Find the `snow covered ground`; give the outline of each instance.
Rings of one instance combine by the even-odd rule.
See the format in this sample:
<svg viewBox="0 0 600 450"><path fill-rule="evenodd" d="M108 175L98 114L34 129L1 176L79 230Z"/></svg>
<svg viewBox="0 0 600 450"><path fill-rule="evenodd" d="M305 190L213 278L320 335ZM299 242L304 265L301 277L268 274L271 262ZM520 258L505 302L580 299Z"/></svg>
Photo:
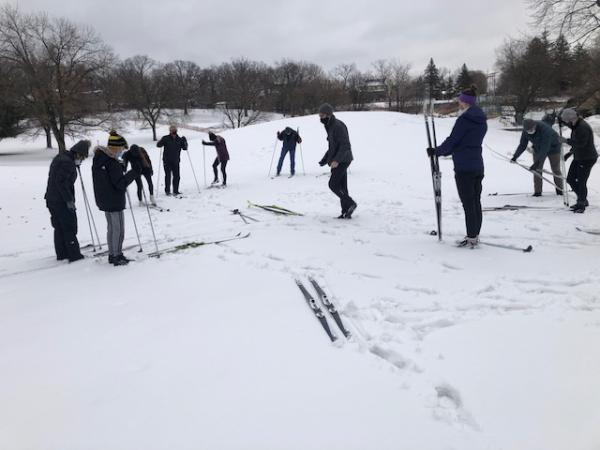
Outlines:
<svg viewBox="0 0 600 450"><path fill-rule="evenodd" d="M339 212L335 197L328 191L326 171L317 165L326 145L324 130L315 116L276 121L224 133L230 149L229 188L197 191L186 154L182 158L184 199L166 198L159 191L158 202L170 212L151 211L161 247L251 232L249 239L197 248L151 260L131 249L127 255L139 259L126 267L114 268L99 257L68 265L53 261L52 232L43 199L50 154L40 149L42 142L1 141L0 160L0 235L0 448L15 450L228 449L318 450L323 449L600 450L600 306L599 237L576 231L576 226L600 229L600 173L592 172L589 210L582 216L567 211L550 186L542 199L522 196L494 197L488 193L532 192L531 175L485 152L484 206L511 204L549 207L545 209L486 213L482 237L489 242L535 247L531 254L497 248L457 249L452 243L464 233L463 216L452 178L452 162L442 160L445 242L427 235L436 226L422 117L390 113L339 113L348 126L356 159L349 178L350 191L360 206L351 222L333 219ZM308 308L292 279L313 274L334 298L354 336L351 341L332 345ZM267 177L278 128L300 127L306 176L298 154L298 177ZM502 153L512 153L520 137L492 121L486 144ZM202 133L182 129L190 142L190 154L200 181L204 183ZM305 214L301 217L281 217L247 207L247 200L286 207ZM145 252L153 251L146 209L134 207ZM148 147L157 170L158 153L147 132L131 127L127 140ZM81 244L90 242L80 190L77 186ZM230 211L237 208L261 221L247 225ZM439 137L448 135L453 119L438 120ZM88 192L92 192L90 160L82 168ZM102 213L94 212L102 236L106 225ZM136 243L130 221L125 245ZM206 149L207 169L215 151ZM104 143L104 134L89 136Z"/></svg>

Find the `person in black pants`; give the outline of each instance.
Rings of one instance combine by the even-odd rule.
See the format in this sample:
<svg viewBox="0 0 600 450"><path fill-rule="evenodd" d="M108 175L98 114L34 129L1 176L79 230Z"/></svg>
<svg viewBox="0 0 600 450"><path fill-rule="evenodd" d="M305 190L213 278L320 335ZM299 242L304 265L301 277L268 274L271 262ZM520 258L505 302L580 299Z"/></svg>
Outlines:
<svg viewBox="0 0 600 450"><path fill-rule="evenodd" d="M76 236L78 231L77 217L75 203L75 191L74 187L77 177L77 167L89 155L90 141L84 140L74 145L69 151L59 153L53 160L50 166L46 193L44 197L51 216L51 223L54 229L54 244L57 261L67 259L70 263L85 258L81 253L79 243Z"/></svg>
<svg viewBox="0 0 600 450"><path fill-rule="evenodd" d="M484 177L484 167L482 155L482 144L487 131L487 118L485 114L476 104L476 90L474 86L461 93L458 99L460 114L449 137L436 149L428 148L427 152L430 157L434 155L441 156L452 155L454 164L457 190L464 209L467 234L465 238L458 242L458 246L475 248L479 242L479 236L482 225L482 212L481 203L482 181Z"/></svg>
<svg viewBox="0 0 600 450"><path fill-rule="evenodd" d="M172 181L173 194L180 195L179 187L180 179L180 154L182 150L187 151L188 145L186 138L178 135L178 131L176 126L172 125L170 128L170 133L162 137L157 143L157 147L162 148L164 147L163 156L163 164L165 172L165 191L166 195L171 195L171 179Z"/></svg>
<svg viewBox="0 0 600 450"><path fill-rule="evenodd" d="M347 170L353 160L353 156L347 128L345 124L335 117L333 107L329 104L323 104L319 110L319 114L320 120L323 124L327 133L328 144L328 149L319 163L320 166L330 165L331 171L331 176L329 182L329 187L334 194L340 199L341 207L341 215L337 218L344 219L351 219L357 205L350 195L348 189Z"/></svg>
<svg viewBox="0 0 600 450"><path fill-rule="evenodd" d="M140 163L142 171L140 176L136 177L135 181L137 186L137 196L141 206L144 206L143 199L143 187L142 176L145 178L148 185L149 195L149 201L151 205L156 206L156 203L154 197L154 190L152 178L153 174L153 169L151 161L145 149L134 144L130 148L123 156L123 160L126 168L129 163L136 161Z"/></svg>
<svg viewBox="0 0 600 450"><path fill-rule="evenodd" d="M209 132L209 142L203 141L203 145L215 147L217 154L212 166L214 175L213 185L219 183L218 168L221 164L222 181L222 185L224 188L227 184L227 174L226 169L228 162L230 159L225 139L221 136L219 136L212 132Z"/></svg>
<svg viewBox="0 0 600 450"><path fill-rule="evenodd" d="M571 187L577 196L577 203L572 208L573 212L578 213L584 213L586 208L589 204L587 197L588 191L587 186L587 182L593 167L596 163L598 158L598 153L594 141L594 136L593 131L589 124L579 116L575 110L570 108L562 111L560 118L572 131L571 138L562 138L562 142L571 146L571 151L565 155L565 161L574 155L574 160L569 169L567 177L567 182Z"/></svg>

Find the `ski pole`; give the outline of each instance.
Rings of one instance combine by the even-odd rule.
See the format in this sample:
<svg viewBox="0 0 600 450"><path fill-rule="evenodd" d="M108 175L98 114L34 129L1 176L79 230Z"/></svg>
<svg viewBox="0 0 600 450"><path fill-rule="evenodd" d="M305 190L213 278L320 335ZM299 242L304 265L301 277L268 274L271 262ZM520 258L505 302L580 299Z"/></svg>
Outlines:
<svg viewBox="0 0 600 450"><path fill-rule="evenodd" d="M274 159L275 153L277 147L277 143L278 139L276 137L275 142L275 144L273 150L272 157L269 170L268 176L269 178L272 170L272 167Z"/></svg>
<svg viewBox="0 0 600 450"><path fill-rule="evenodd" d="M203 142L202 146L203 150L203 165L204 179L204 183L205 187L209 186L207 184L206 165L206 161L205 146Z"/></svg>
<svg viewBox="0 0 600 450"><path fill-rule="evenodd" d="M192 161L189 151L186 151L190 164L193 174L197 188L199 193L201 193L201 189L197 179L196 175Z"/></svg>
<svg viewBox="0 0 600 450"><path fill-rule="evenodd" d="M142 253L143 251L142 245L137 225L134 212L133 213L133 208L129 193L127 189L126 188L126 193L134 225L135 230L139 245L140 249L139 249L138 253Z"/></svg>
<svg viewBox="0 0 600 450"><path fill-rule="evenodd" d="M81 174L80 167L77 165L77 169L81 184L86 210L88 217L88 222L91 222L90 231L92 238L92 245L94 238L92 232L92 226L95 233L98 244L99 249L102 250L102 245L99 237L98 232L93 214L85 188Z"/></svg>
<svg viewBox="0 0 600 450"><path fill-rule="evenodd" d="M157 174L156 191L156 196L157 198L160 190L160 177L162 154L162 149L160 149L159 152L159 158Z"/></svg>
<svg viewBox="0 0 600 450"><path fill-rule="evenodd" d="M146 194L145 189L142 185L142 192L148 215L152 233L155 246L156 253L159 258L159 252L157 240L154 228L153 221L152 217L150 213L150 210Z"/></svg>
<svg viewBox="0 0 600 450"><path fill-rule="evenodd" d="M563 134L561 121L559 119L559 132L561 140L561 144L560 149L561 149L560 156L560 167L562 174L563 178L562 183L563 201L565 206L570 207L570 201L566 179L567 175L566 168L566 163L564 157L565 154L564 149L564 145L562 142Z"/></svg>
<svg viewBox="0 0 600 450"><path fill-rule="evenodd" d="M300 154L302 163L303 173L304 177L306 175L304 161L303 156L302 143L299 143L300 150ZM299 137L299 126L297 129L297 134Z"/></svg>
<svg viewBox="0 0 600 450"><path fill-rule="evenodd" d="M90 218L90 214L85 194L85 191L83 191L84 202L84 205L86 213L92 243L93 251L96 252L95 238L93 232ZM79 168L77 166L77 170L79 174L80 182L81 180L82 190L83 190L83 181L81 178L81 174Z"/></svg>

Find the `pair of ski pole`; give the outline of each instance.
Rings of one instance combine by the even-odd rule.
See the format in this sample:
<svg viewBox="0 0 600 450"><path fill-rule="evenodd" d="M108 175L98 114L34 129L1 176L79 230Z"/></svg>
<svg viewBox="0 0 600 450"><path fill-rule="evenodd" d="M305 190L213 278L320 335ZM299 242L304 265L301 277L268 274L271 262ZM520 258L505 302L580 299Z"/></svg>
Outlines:
<svg viewBox="0 0 600 450"><path fill-rule="evenodd" d="M271 176L272 168L278 144L278 138L275 138L275 143L273 148L272 157L269 169L268 176L269 177ZM303 175L306 175L304 162L302 145L303 144L299 143L300 153L303 172ZM297 134L299 137L299 128L297 128Z"/></svg>
<svg viewBox="0 0 600 450"><path fill-rule="evenodd" d="M159 153L159 158L157 174L156 190L156 194L157 198L160 190L160 169L162 161L163 150L161 149ZM193 163L189 151L186 151L192 172L194 177L198 192L201 193L201 189L198 181ZM205 157L204 144L203 147L204 175L205 187L206 185L206 168Z"/></svg>

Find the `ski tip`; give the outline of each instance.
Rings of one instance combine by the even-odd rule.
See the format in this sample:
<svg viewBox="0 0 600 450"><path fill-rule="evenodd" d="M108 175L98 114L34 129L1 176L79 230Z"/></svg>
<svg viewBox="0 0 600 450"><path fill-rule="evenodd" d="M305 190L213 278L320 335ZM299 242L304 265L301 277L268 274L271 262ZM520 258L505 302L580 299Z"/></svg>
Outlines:
<svg viewBox="0 0 600 450"><path fill-rule="evenodd" d="M438 234L438 232L434 230L433 230L429 232L429 235L432 236L437 236Z"/></svg>
<svg viewBox="0 0 600 450"><path fill-rule="evenodd" d="M532 245L530 245L522 251L526 252L524 253L528 253L532 252L533 248Z"/></svg>

